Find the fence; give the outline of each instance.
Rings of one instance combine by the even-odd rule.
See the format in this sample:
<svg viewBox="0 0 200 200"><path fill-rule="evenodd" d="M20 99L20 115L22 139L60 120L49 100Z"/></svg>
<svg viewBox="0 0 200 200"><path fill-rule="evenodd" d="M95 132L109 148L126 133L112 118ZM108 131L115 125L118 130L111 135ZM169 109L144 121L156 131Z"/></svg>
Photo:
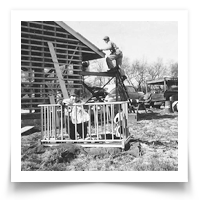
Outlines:
<svg viewBox="0 0 200 200"><path fill-rule="evenodd" d="M85 103L87 104L77 103L70 106L64 106L55 104L39 105L41 108L41 123L42 143L60 143L69 142L78 143L86 147L101 147L105 146L110 147L119 147L124 148L125 144L129 137L128 126L127 128L128 114L128 109L127 102L122 102L96 103Z"/></svg>

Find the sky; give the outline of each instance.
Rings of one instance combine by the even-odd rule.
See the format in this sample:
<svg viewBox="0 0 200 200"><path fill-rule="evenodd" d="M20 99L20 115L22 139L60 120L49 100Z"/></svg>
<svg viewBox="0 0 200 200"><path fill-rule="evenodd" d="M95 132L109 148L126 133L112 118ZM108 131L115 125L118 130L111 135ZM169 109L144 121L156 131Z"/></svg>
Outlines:
<svg viewBox="0 0 200 200"><path fill-rule="evenodd" d="M137 59L141 60L145 59L148 63L156 62L159 58L163 59L163 63L178 62L178 22L174 21L161 21L157 22L151 21L152 22L144 21L100 21L96 22L92 21L66 21L64 22L77 32L78 32L99 48L105 47L105 43L102 38L105 36L109 36L111 41L115 42L117 45L123 52L124 57L128 57L131 62Z"/></svg>

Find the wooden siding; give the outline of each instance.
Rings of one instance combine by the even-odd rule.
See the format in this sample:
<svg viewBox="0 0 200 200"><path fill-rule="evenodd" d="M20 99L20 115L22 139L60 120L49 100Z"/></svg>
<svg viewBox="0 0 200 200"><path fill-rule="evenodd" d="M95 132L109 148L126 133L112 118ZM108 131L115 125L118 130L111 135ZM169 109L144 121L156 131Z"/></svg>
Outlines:
<svg viewBox="0 0 200 200"><path fill-rule="evenodd" d="M56 101L56 95L61 92L58 80L47 42L52 42L55 50L59 65L63 70L63 80L65 81L66 87L70 92L75 89L82 91L82 77L79 72L83 70L82 69L81 62L85 60L90 60L100 58L101 56L95 52L81 41L62 27L57 23L53 21L22 21L21 24L21 90L21 108L24 109L29 110L30 114L33 110L34 114L41 111L38 107L39 104L50 104L49 97L50 95L54 95Z"/></svg>

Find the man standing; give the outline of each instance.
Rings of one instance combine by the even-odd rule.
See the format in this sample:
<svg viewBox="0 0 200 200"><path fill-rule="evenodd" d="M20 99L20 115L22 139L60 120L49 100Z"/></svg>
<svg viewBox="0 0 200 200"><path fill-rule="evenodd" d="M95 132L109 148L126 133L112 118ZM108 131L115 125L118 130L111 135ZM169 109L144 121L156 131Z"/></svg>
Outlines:
<svg viewBox="0 0 200 200"><path fill-rule="evenodd" d="M124 79L126 77L125 74L125 73L123 69L121 69L122 63L123 54L122 52L117 46L114 42L110 41L110 38L107 36L106 35L103 39L107 45L107 47L103 49L99 49L102 51L110 50L111 54L107 56L106 61L107 64L109 69L112 70L113 70L115 66L114 67L113 60L117 61L116 62L116 67L119 67L120 71L121 74Z"/></svg>

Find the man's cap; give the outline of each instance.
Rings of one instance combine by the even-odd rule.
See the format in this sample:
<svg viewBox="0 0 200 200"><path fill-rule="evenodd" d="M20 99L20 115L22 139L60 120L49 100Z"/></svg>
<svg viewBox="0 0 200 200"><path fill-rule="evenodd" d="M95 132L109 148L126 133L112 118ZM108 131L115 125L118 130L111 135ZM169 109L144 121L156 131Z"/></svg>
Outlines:
<svg viewBox="0 0 200 200"><path fill-rule="evenodd" d="M110 37L106 36L102 39L105 40L109 40L109 38Z"/></svg>

